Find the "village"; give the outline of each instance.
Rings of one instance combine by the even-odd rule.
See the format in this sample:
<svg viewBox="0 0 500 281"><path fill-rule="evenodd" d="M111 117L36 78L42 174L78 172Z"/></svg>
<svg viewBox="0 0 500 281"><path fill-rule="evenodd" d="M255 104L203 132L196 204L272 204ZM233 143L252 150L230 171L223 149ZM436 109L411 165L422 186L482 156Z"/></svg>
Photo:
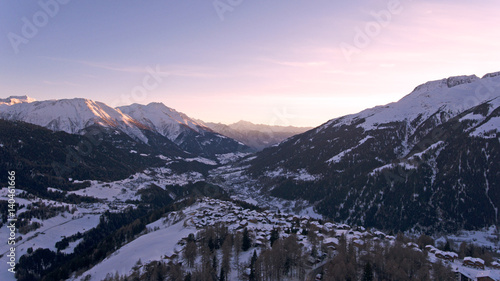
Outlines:
<svg viewBox="0 0 500 281"><path fill-rule="evenodd" d="M427 258L431 263L442 262L445 266L449 266L459 281L470 280L486 281L495 280L500 280L500 264L498 260L487 264L483 259L475 257L467 257L459 258L459 254L453 251L444 251L439 249L443 245L419 245L414 241L399 241L397 237L378 230L351 226L344 224L312 218L307 216L300 216L278 212L252 210L241 207L229 201L225 201L209 198L198 199L197 207L185 211L184 227L191 227L196 229L198 234L197 239L202 239L199 235L204 228L221 224L225 225L231 233L240 234L247 231L251 239L253 248L258 252L270 248L272 232L276 230L280 238L284 239L294 234L304 253L318 252L314 255L309 255L305 260L305 266L308 272L320 272L327 261L336 255L339 240L344 239L360 253L372 250L374 244L392 245L396 243L403 243L403 247L426 254ZM182 262L182 253L189 238L183 237L172 255L164 256L167 261ZM317 274L316 279L321 281L321 274Z"/></svg>

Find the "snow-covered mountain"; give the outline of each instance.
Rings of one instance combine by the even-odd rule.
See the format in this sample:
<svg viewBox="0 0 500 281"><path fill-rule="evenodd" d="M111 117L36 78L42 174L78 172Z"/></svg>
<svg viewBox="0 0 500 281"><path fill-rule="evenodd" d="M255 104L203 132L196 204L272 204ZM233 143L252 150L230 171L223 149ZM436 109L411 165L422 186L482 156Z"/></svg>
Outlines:
<svg viewBox="0 0 500 281"><path fill-rule="evenodd" d="M54 131L63 131L73 134L78 134L82 133L84 129L94 125L117 129L136 139L147 143L148 140L141 130L148 128L127 115L116 109L110 107L103 103L81 98L74 99L66 99L16 103L9 106L5 104L0 106L0 118L8 120L22 121L38 125ZM11 97L6 100L13 100Z"/></svg>
<svg viewBox="0 0 500 281"><path fill-rule="evenodd" d="M239 142L215 132L209 128L203 125L203 123L195 120L186 115L168 107L161 103L151 103L147 105L132 104L134 105L120 107L117 109L127 114L139 122L171 140L185 150L192 153L200 154L206 156L212 156L239 151L246 151L250 148Z"/></svg>
<svg viewBox="0 0 500 281"><path fill-rule="evenodd" d="M281 142L286 139L294 135L304 132L312 128L308 127L280 126L275 126L259 124L254 124L247 121L240 121L235 123L227 125L219 123L203 123L204 125L221 134L239 141L258 151Z"/></svg>
<svg viewBox="0 0 500 281"><path fill-rule="evenodd" d="M186 115L166 106L162 103L151 103L147 105L133 104L128 106L124 106L117 108L122 112L126 114L145 125L173 141L175 141L181 134L187 130L191 130L198 133L208 129L198 122L192 119Z"/></svg>
<svg viewBox="0 0 500 281"><path fill-rule="evenodd" d="M0 103L0 118L12 121L21 121L41 126L54 131L62 131L72 134L84 134L91 126L98 126L108 129L110 134L122 133L139 142L156 146L164 143L173 142L183 150L192 154L210 157L215 159L217 155L236 152L246 151L250 149L240 142L216 133L184 114L167 107L160 103L152 103L148 105L135 104L118 108L112 108L103 103L81 98L40 101L35 101L28 97L9 97Z"/></svg>
<svg viewBox="0 0 500 281"><path fill-rule="evenodd" d="M358 113L334 119L317 128L290 138L278 145L258 153L256 158L251 160L248 173L261 182L265 182L263 190L269 190L272 195L289 199L305 199L315 204L318 211L337 220L389 229L446 229L473 228L499 223L498 210L500 206L500 145L498 133L500 129L500 73L490 73L480 79L475 76L459 76L425 83L397 102L368 109Z"/></svg>

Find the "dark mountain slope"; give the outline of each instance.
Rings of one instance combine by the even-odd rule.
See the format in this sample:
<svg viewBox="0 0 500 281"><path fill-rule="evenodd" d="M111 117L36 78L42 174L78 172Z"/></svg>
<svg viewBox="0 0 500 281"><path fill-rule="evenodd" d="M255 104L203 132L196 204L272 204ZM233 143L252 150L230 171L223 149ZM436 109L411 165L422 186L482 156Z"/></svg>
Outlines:
<svg viewBox="0 0 500 281"><path fill-rule="evenodd" d="M453 77L427 83L416 88L413 92L396 103L377 107L332 120L317 128L291 138L277 146L263 150L251 161L247 173L265 184L261 191L279 197L290 199L305 199L315 204L318 211L337 220L394 230L422 229L435 230L451 230L461 228L475 228L498 223L498 208L500 204L500 176L499 172L500 148L499 138L500 84L499 76L493 74L480 79L474 76Z"/></svg>

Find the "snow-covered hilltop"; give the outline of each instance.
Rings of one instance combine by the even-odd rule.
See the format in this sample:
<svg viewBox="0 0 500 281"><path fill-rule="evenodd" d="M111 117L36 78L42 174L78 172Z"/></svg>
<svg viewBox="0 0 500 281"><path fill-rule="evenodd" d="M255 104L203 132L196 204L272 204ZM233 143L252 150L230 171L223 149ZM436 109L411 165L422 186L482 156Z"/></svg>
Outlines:
<svg viewBox="0 0 500 281"><path fill-rule="evenodd" d="M166 106L162 103L151 103L147 105L134 104L127 106L118 107L119 110L143 124L151 128L173 141L175 141L184 131L189 129L199 133L204 130L208 129L198 122L197 122L186 115Z"/></svg>
<svg viewBox="0 0 500 281"><path fill-rule="evenodd" d="M439 80L427 82L416 87L412 92L396 102L364 110L358 113L334 119L319 127L318 130L330 127L337 127L343 125L349 125L358 122L360 127L366 130L376 129L379 126L393 122L398 122L405 121L409 123L407 134L411 134L421 125L432 116L436 117L440 123L444 122L466 110L490 100L500 97L500 78L498 73L485 74L482 79L474 75L468 76L461 76L451 77Z"/></svg>
<svg viewBox="0 0 500 281"><path fill-rule="evenodd" d="M146 127L120 111L112 108L103 103L81 98L68 99L28 102L23 102L10 105L11 106L4 105L0 107L0 118L8 120L22 121L45 127L54 131L63 131L73 134L80 134L84 129L94 125L99 125L104 127L113 128L120 130L132 137L147 143L147 139L141 131L141 129L145 129Z"/></svg>

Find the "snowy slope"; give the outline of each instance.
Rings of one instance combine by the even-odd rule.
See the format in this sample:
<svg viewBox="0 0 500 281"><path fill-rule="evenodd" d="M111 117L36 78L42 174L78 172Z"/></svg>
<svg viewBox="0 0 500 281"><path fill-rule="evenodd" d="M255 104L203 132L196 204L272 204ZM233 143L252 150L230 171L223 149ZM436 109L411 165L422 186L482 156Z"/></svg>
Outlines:
<svg viewBox="0 0 500 281"><path fill-rule="evenodd" d="M5 104L0 106L0 118L10 120L22 121L45 127L54 131L63 131L74 134L81 133L83 129L95 124L106 127L119 129L135 139L137 139L147 143L147 139L139 128L145 128L144 126L120 111L112 108L103 103L81 98L68 99L41 101L26 103L17 103L9 106Z"/></svg>
<svg viewBox="0 0 500 281"><path fill-rule="evenodd" d="M150 225L156 225L161 227L161 229L139 237L119 249L100 263L82 275L81 277L75 280L82 280L83 277L89 275L93 278L90 280L101 280L105 278L107 274L117 272L121 275L129 275L132 271L132 269L138 260L145 264L151 261L158 260L162 260L165 255L171 256L176 251L180 251L181 247L176 243L184 237L187 237L189 233L196 233L196 228L191 226L185 226L184 220L180 220L174 224L169 226L162 223L164 219L160 219Z"/></svg>
<svg viewBox="0 0 500 281"><path fill-rule="evenodd" d="M190 129L198 133L209 128L203 128L204 126L186 115L166 106L162 103L151 103L147 105L133 104L128 106L124 106L117 108L122 112L130 116L136 120L156 131L173 141L175 141L180 134L185 130Z"/></svg>
<svg viewBox="0 0 500 281"><path fill-rule="evenodd" d="M431 116L439 112L445 113L444 119L446 120L467 109L486 101L500 96L500 76L494 73L485 75L481 80L476 75L452 77L445 79L427 82L415 88L415 90L397 102L364 110L359 113L346 116L334 119L319 127L318 131L332 126L336 127L346 124L351 124L360 120L365 120L359 126L366 130L375 129L381 124L385 124L400 121L416 121L412 127L413 131L416 128Z"/></svg>

